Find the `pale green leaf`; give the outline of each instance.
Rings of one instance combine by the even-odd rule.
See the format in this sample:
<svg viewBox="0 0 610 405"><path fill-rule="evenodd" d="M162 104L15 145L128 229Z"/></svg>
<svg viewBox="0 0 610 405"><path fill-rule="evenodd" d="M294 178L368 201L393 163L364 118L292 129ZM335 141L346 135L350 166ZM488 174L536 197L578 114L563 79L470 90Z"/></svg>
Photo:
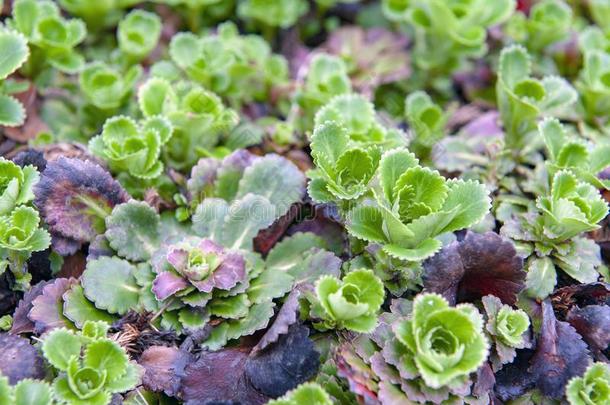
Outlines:
<svg viewBox="0 0 610 405"><path fill-rule="evenodd" d="M139 302L140 292L140 286L138 285L134 276L136 269L128 262L115 257L102 257L95 260L89 261L81 279L82 284L85 296L93 302L97 308L106 310L111 313L121 315L126 313L130 310L137 310Z"/></svg>
<svg viewBox="0 0 610 405"><path fill-rule="evenodd" d="M110 215L105 219L106 225L106 230L105 235L110 245L120 256L133 261L141 261L148 260L151 256L159 247L160 229L160 217L146 202L131 201L116 206Z"/></svg>

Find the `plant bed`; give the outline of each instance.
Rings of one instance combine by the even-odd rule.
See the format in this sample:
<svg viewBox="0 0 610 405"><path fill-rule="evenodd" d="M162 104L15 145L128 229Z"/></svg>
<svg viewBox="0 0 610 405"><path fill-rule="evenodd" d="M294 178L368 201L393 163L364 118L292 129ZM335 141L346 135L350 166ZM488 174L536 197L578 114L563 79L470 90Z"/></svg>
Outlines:
<svg viewBox="0 0 610 405"><path fill-rule="evenodd" d="M171 405L284 405L533 404L610 405L610 223L610 1L420 0L0 0L0 353L0 405Z"/></svg>

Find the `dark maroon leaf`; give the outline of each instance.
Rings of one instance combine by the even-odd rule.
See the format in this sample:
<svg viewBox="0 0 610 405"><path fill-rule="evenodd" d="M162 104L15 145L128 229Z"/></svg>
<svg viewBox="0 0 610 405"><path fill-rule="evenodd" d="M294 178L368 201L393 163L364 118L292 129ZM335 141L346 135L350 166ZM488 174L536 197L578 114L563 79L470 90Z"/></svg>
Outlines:
<svg viewBox="0 0 610 405"><path fill-rule="evenodd" d="M80 242L88 242L104 230L104 214L109 214L114 206L128 201L130 197L121 186L109 173L97 164L87 161L62 157L56 161L49 163L40 180L34 189L36 197L35 203L53 234Z"/></svg>
<svg viewBox="0 0 610 405"><path fill-rule="evenodd" d="M299 299L302 291L296 288L289 294L271 326L266 332L251 352L253 355L266 348L273 343L277 342L280 337L288 332L290 326L296 323L299 319Z"/></svg>
<svg viewBox="0 0 610 405"><path fill-rule="evenodd" d="M57 278L52 282L44 286L41 294L36 297L32 302L32 307L28 315L29 319L35 323L34 331L38 334L42 334L54 328L70 326L70 322L63 314L63 294L74 284L79 281L73 278Z"/></svg>
<svg viewBox="0 0 610 405"><path fill-rule="evenodd" d="M589 305L582 308L574 307L568 312L566 319L568 323L574 327L587 343L595 356L601 361L608 361L602 352L606 350L610 344L610 307L605 305Z"/></svg>
<svg viewBox="0 0 610 405"><path fill-rule="evenodd" d="M37 379L41 379L45 377L45 371L43 359L39 354L37 349L31 345L28 339L23 338L3 332L0 336L0 353L2 353L2 361L0 361L0 375L6 376L9 380L10 384L15 384L19 381L26 378Z"/></svg>
<svg viewBox="0 0 610 405"><path fill-rule="evenodd" d="M0 275L0 316L3 316L12 313L15 308L21 297L21 292L13 291L12 287L14 284L14 278L12 272L6 271Z"/></svg>
<svg viewBox="0 0 610 405"><path fill-rule="evenodd" d="M452 304L459 302L469 302L479 299L485 295L492 294L501 299L503 303L512 305L516 303L517 295L524 287L525 272L522 270L523 260L518 256L512 243L502 238L498 234L491 232L480 234L468 232L462 241L452 243L424 263L424 287L426 291L442 294Z"/></svg>
<svg viewBox="0 0 610 405"><path fill-rule="evenodd" d="M28 273L32 275L31 284L34 284L51 279L52 275L51 263L49 259L51 251L48 249L43 251L38 252L34 252L28 261L27 265L28 267Z"/></svg>
<svg viewBox="0 0 610 405"><path fill-rule="evenodd" d="M528 370L536 377L536 385L544 395L554 398L562 398L567 382L573 377L583 374L589 364L590 358L586 344L582 341L581 337L571 325L565 322L557 321L550 300L545 300L542 304L542 322L539 336L537 340L537 347Z"/></svg>
<svg viewBox="0 0 610 405"><path fill-rule="evenodd" d="M143 352L138 362L145 370L142 381L143 386L147 389L156 392L163 392L171 397L176 396L180 388L180 381L184 374L186 366L193 361L193 356L189 353L175 347L153 346Z"/></svg>
<svg viewBox="0 0 610 405"><path fill-rule="evenodd" d="M39 172L43 172L45 170L47 162L42 152L34 149L26 149L16 154L12 160L18 165L22 167L29 165L35 166Z"/></svg>
<svg viewBox="0 0 610 405"><path fill-rule="evenodd" d="M282 335L277 342L249 357L245 367L245 374L250 382L261 392L271 397L278 397L310 379L317 373L320 364L319 355L316 351L313 343L309 338L309 329L301 325L291 325L288 334Z"/></svg>
<svg viewBox="0 0 610 405"><path fill-rule="evenodd" d="M43 281L35 285L28 291L24 295L17 306L14 313L12 326L10 332L13 334L30 333L34 332L34 322L28 317L29 313L32 308L32 301L42 293L44 287L50 283L50 282Z"/></svg>
<svg viewBox="0 0 610 405"><path fill-rule="evenodd" d="M536 382L536 378L528 369L530 361L534 354L534 350L524 349L522 350L517 350L517 355L514 361L506 365L495 374L496 383L494 388L496 396L502 401L506 401L517 398L525 393L534 387Z"/></svg>
<svg viewBox="0 0 610 405"><path fill-rule="evenodd" d="M260 231L254 239L253 241L254 245L254 250L264 255L266 255L273 247L284 235L289 226L295 221L299 214L302 206L300 203L294 203L285 215L275 220L273 224L267 228Z"/></svg>
<svg viewBox="0 0 610 405"><path fill-rule="evenodd" d="M207 403L204 401L236 401L251 405L261 405L269 401L269 397L258 392L245 377L244 370L248 356L249 348L231 348L214 352L202 352L198 360L188 365L185 369L185 375L182 379L180 395L185 402L194 404Z"/></svg>

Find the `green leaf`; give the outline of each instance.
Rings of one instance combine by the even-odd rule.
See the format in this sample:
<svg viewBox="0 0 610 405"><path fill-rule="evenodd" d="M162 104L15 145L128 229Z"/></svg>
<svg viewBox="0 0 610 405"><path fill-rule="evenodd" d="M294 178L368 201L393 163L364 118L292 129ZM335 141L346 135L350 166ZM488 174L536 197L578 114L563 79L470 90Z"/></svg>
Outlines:
<svg viewBox="0 0 610 405"><path fill-rule="evenodd" d="M140 109L144 115L147 117L167 114L177 109L177 97L172 87L169 82L162 78L152 77L141 86L138 91L138 100Z"/></svg>
<svg viewBox="0 0 610 405"><path fill-rule="evenodd" d="M383 155L379 164L379 174L380 182L384 192L385 198L393 205L393 191L396 183L402 174L409 168L414 167L418 164L418 160L415 155L408 151L403 149L397 149L387 152Z"/></svg>
<svg viewBox="0 0 610 405"><path fill-rule="evenodd" d="M378 208L371 206L360 206L362 207L357 207L349 213L347 224L347 229L350 234L360 239L371 242L384 243L387 239L383 229L384 226L383 221L384 218L382 213Z"/></svg>
<svg viewBox="0 0 610 405"><path fill-rule="evenodd" d="M530 75L531 67L531 63L529 55L525 49L519 45L513 45L503 49L500 56L499 69L499 74L509 87L514 87L519 82Z"/></svg>
<svg viewBox="0 0 610 405"><path fill-rule="evenodd" d="M224 318L235 319L242 318L246 316L252 303L248 298L249 298L247 294L239 294L232 297L224 297L212 300L208 305L211 315Z"/></svg>
<svg viewBox="0 0 610 405"><path fill-rule="evenodd" d="M541 258L533 258L528 261L527 265L526 288L527 293L532 297L540 299L544 299L553 291L556 284L556 271L555 266L550 258L546 257Z"/></svg>
<svg viewBox="0 0 610 405"><path fill-rule="evenodd" d="M89 261L80 281L84 289L85 296L93 302L97 308L106 310L111 313L123 315L130 310L137 310L139 302L140 292L140 286L138 285L134 276L135 271L135 267L128 262L115 257L103 257L98 259Z"/></svg>
<svg viewBox="0 0 610 405"><path fill-rule="evenodd" d="M44 339L42 345L42 351L46 359L51 365L60 370L67 371L70 360L75 357L79 358L81 351L81 338L70 331L62 328L52 330Z"/></svg>
<svg viewBox="0 0 610 405"><path fill-rule="evenodd" d="M343 94L335 97L328 103L318 111L315 117L315 128L327 122L331 121L346 129L348 134L353 137L355 136L359 138L367 134L375 122L375 110L373 104L361 94Z"/></svg>
<svg viewBox="0 0 610 405"><path fill-rule="evenodd" d="M315 383L306 383L299 386L295 390L290 391L280 398L268 402L268 405L298 405L302 404L313 405L333 405L330 397L321 386Z"/></svg>
<svg viewBox="0 0 610 405"><path fill-rule="evenodd" d="M83 361L84 367L90 367L100 372L106 372L110 381L121 377L127 372L128 360L128 356L118 343L108 339L94 341L88 344L85 350Z"/></svg>
<svg viewBox="0 0 610 405"><path fill-rule="evenodd" d="M272 269L266 269L262 274L252 281L247 293L249 298L253 303L257 304L267 300L281 297L292 289L294 279L288 272L272 271Z"/></svg>
<svg viewBox="0 0 610 405"><path fill-rule="evenodd" d="M71 287L63 296L63 314L79 328L83 328L86 321L103 321L109 324L111 324L117 320L117 318L104 311L100 310L90 301L85 297L83 288L77 284Z"/></svg>
<svg viewBox="0 0 610 405"><path fill-rule="evenodd" d="M105 235L110 245L120 256L132 261L141 261L148 260L151 256L159 247L159 241L160 217L146 202L131 201L126 203L118 205L114 208L111 215L106 218L106 230Z"/></svg>
<svg viewBox="0 0 610 405"><path fill-rule="evenodd" d="M297 265L312 248L322 248L326 247L325 241L319 236L310 232L300 232L291 236L286 237L276 244L268 254L266 260L266 267L276 273L280 271L288 271Z"/></svg>
<svg viewBox="0 0 610 405"><path fill-rule="evenodd" d="M349 137L346 130L338 124L333 122L322 122L315 130L311 139L311 150L312 156L317 165L323 168L332 164L337 161L343 152L347 149L349 141Z"/></svg>
<svg viewBox="0 0 610 405"><path fill-rule="evenodd" d="M491 205L491 201L488 193L484 185L474 181L452 180L446 182L449 188L447 197L441 210L447 212L457 208L454 219L442 230L445 232L451 232L457 230L466 228L479 222L489 212Z"/></svg>
<svg viewBox="0 0 610 405"><path fill-rule="evenodd" d="M129 362L127 366L126 372L121 377L113 379L105 385L105 389L112 393L119 393L129 391L139 385L141 378L144 373L144 369L140 366L133 362Z"/></svg>
<svg viewBox="0 0 610 405"><path fill-rule="evenodd" d="M5 79L25 63L29 55L29 50L26 37L17 32L4 30L0 32L0 81Z"/></svg>
<svg viewBox="0 0 610 405"><path fill-rule="evenodd" d="M25 120L25 110L22 104L16 99L10 96L4 94L0 94L0 125L9 126L13 127L22 125Z"/></svg>
<svg viewBox="0 0 610 405"><path fill-rule="evenodd" d="M566 134L564 129L559 120L553 118L549 118L542 121L539 125L539 131L543 137L548 151L552 160L557 160L558 156L566 142Z"/></svg>
<svg viewBox="0 0 610 405"><path fill-rule="evenodd" d="M229 212L229 206L225 200L218 198L206 198L202 203L198 205L192 218L194 232L199 236L211 239L217 242L221 240L225 219Z"/></svg>
<svg viewBox="0 0 610 405"><path fill-rule="evenodd" d="M245 169L239 184L236 199L244 198L248 194L252 194L261 196L265 198L276 207L276 211L275 215L278 217L286 213L292 204L299 201L302 197L305 190L305 177L301 171L290 161L278 155L269 154L257 160L251 165Z"/></svg>
<svg viewBox="0 0 610 405"><path fill-rule="evenodd" d="M277 209L264 197L252 194L247 194L244 198L235 201L229 209L229 213L225 218L222 234L220 240L224 246L230 249L243 249L248 250L252 248L253 238L257 235L259 231L271 225L278 216Z"/></svg>
<svg viewBox="0 0 610 405"><path fill-rule="evenodd" d="M14 402L10 402L14 405L47 405L53 403L52 390L49 384L43 381L38 381L27 379L23 379L16 384L14 388Z"/></svg>

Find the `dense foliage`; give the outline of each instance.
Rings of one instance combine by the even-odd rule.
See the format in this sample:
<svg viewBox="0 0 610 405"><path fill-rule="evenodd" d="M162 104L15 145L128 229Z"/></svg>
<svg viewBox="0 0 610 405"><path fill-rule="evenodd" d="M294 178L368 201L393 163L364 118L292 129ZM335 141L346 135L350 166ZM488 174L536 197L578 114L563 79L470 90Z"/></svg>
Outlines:
<svg viewBox="0 0 610 405"><path fill-rule="evenodd" d="M610 22L610 0L511 0L0 0L0 405L200 405L356 405L461 404L608 405L610 401Z"/></svg>

